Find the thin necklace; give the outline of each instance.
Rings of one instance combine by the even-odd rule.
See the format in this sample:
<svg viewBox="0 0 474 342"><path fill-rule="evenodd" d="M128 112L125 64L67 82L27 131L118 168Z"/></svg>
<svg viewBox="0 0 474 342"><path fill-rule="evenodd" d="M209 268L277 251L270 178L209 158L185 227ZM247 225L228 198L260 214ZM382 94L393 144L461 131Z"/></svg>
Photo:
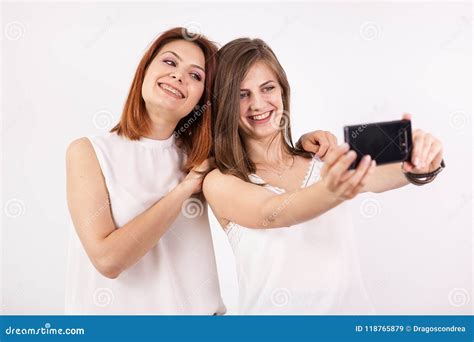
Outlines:
<svg viewBox="0 0 474 342"><path fill-rule="evenodd" d="M275 173L281 181L282 178L284 173L294 165L294 156L292 156L292 161L291 165L285 167L283 170L277 171L277 169L272 167L268 168L263 168L259 167L260 170Z"/></svg>

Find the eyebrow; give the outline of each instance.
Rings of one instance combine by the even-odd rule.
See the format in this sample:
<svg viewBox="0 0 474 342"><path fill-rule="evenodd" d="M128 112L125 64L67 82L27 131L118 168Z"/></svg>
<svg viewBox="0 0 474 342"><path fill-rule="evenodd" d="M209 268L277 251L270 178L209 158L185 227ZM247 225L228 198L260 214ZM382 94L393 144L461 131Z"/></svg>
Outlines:
<svg viewBox="0 0 474 342"><path fill-rule="evenodd" d="M165 51L160 55L162 55L166 53L170 53L174 55L179 61L182 61L182 58L176 53L172 51ZM195 67L201 70L205 73L205 72L204 68L200 66L195 64L191 64L191 66Z"/></svg>
<svg viewBox="0 0 474 342"><path fill-rule="evenodd" d="M260 85L259 87L262 87L272 82L276 82L273 80L269 80L265 82ZM242 89L239 90L241 91L249 91L249 89L242 88Z"/></svg>

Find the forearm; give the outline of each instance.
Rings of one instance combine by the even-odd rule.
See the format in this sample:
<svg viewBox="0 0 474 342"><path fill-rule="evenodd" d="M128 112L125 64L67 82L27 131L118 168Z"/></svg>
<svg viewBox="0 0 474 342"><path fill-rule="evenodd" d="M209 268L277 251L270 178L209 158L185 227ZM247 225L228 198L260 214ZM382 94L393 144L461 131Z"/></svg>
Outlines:
<svg viewBox="0 0 474 342"><path fill-rule="evenodd" d="M176 219L181 210L184 201L192 195L192 191L182 183L181 183L147 210L120 228L115 230L104 239L102 248L103 252L101 260L105 267L114 278L123 271L133 265L143 257L148 251L152 249Z"/></svg>
<svg viewBox="0 0 474 342"><path fill-rule="evenodd" d="M394 164L389 164L377 166L375 172L369 177L367 185L365 191L376 193L380 193L403 187L411 183L406 179L403 173L400 163L392 163Z"/></svg>
<svg viewBox="0 0 474 342"><path fill-rule="evenodd" d="M298 190L291 193L287 193L270 198L263 209L263 213L262 228L270 228L287 227L293 225L312 219L321 215L340 204L345 200L337 198L325 188L320 181L310 186Z"/></svg>

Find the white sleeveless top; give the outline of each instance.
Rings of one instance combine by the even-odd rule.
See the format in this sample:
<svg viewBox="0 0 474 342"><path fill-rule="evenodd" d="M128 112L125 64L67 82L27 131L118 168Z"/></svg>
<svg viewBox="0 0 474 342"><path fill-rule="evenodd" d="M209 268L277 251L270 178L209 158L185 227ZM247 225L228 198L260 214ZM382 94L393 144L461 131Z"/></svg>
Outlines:
<svg viewBox="0 0 474 342"><path fill-rule="evenodd" d="M329 314L376 314L373 305L365 290L360 271L352 223L348 212L347 201L318 217L290 227L266 229L254 229L243 227L231 221L225 228L236 259L239 288L239 313L255 315L267 314L284 315L300 314L304 315ZM319 173L323 163L316 155L309 163L309 167L301 187L310 186L320 179ZM266 184L265 188L278 194L284 193L285 190ZM265 183L259 176L253 174L249 176L253 183ZM284 215L284 207L278 213Z"/></svg>
<svg viewBox="0 0 474 342"><path fill-rule="evenodd" d="M66 314L148 315L163 314L200 314L209 315L225 313L225 307L222 302L218 281L216 264L207 213L207 204L192 198L157 244L134 265L124 271L115 279L110 279L103 276L95 269L88 257L73 227L71 234L66 285ZM172 189L183 179L184 175L180 169L184 156L175 143L173 136L166 140L155 140L143 138L136 142L112 133L108 133L104 135L89 137L98 159L109 194L113 220L118 229L149 208Z"/></svg>

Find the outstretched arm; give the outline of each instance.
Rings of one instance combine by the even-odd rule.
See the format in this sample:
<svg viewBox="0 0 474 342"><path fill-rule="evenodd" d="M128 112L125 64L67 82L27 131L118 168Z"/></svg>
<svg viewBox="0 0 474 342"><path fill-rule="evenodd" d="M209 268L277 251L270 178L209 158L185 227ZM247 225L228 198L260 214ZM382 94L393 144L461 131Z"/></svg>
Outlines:
<svg viewBox="0 0 474 342"><path fill-rule="evenodd" d="M356 157L354 150L346 154L349 145L345 144L329 152L321 172L321 180L311 186L288 193L276 194L258 185L246 182L232 175L225 175L217 169L209 173L204 180L203 189L205 196L215 215L224 227L230 221L251 228L270 228L287 227L316 217L326 212L348 199L355 197L365 185L366 179L373 171L375 167L368 158L359 164L355 172L348 177L347 169Z"/></svg>

